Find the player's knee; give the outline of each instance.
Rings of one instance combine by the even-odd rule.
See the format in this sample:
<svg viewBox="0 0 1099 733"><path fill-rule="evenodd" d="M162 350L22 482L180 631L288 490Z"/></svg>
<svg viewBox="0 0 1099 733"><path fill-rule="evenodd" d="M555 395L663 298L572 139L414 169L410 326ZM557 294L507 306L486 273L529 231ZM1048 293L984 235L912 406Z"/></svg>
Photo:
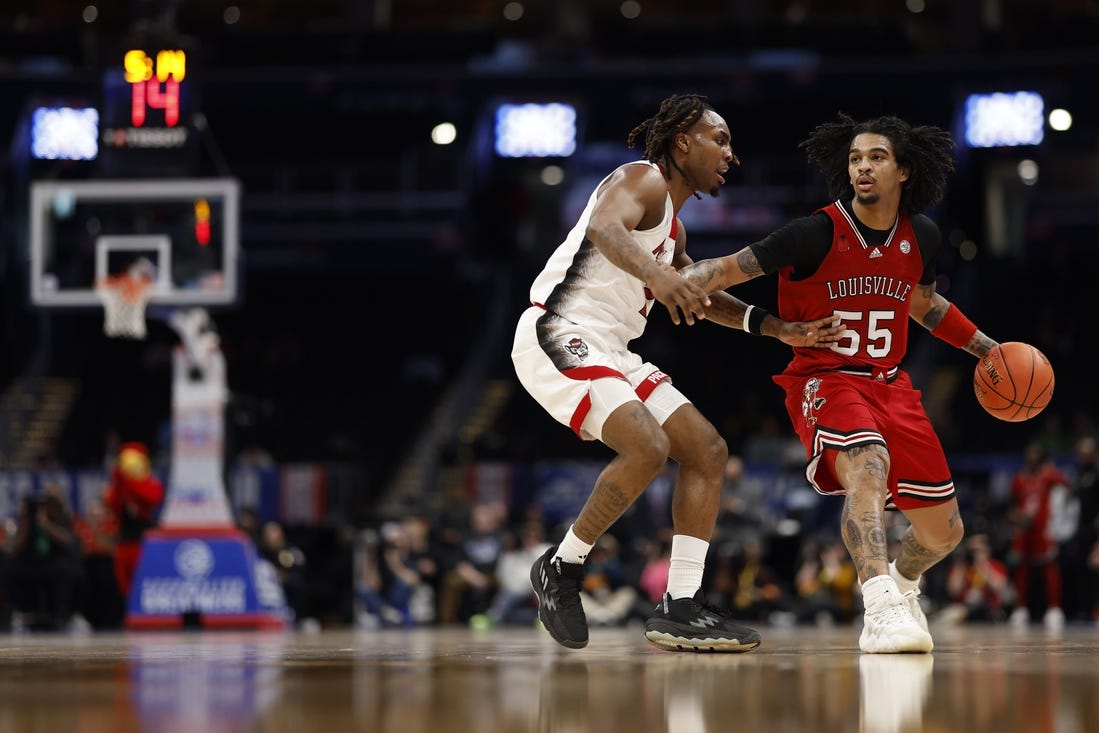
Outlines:
<svg viewBox="0 0 1099 733"><path fill-rule="evenodd" d="M924 525L916 537L920 544L945 556L952 552L962 541L964 537L964 524L959 516L955 516L952 522L945 522L929 527Z"/></svg>
<svg viewBox="0 0 1099 733"><path fill-rule="evenodd" d="M708 475L724 476L729 456L728 446L724 438L714 429L708 435L701 438L696 445L697 459L700 469Z"/></svg>
<svg viewBox="0 0 1099 733"><path fill-rule="evenodd" d="M620 455L628 459L638 470L647 471L654 476L664 469L670 456L670 442L667 436L661 431L653 431L646 434L643 438L625 450L620 451Z"/></svg>
<svg viewBox="0 0 1099 733"><path fill-rule="evenodd" d="M952 523L948 524L946 543L948 547L948 551L952 551L963 541L965 534L965 530L964 523L960 516L956 516Z"/></svg>

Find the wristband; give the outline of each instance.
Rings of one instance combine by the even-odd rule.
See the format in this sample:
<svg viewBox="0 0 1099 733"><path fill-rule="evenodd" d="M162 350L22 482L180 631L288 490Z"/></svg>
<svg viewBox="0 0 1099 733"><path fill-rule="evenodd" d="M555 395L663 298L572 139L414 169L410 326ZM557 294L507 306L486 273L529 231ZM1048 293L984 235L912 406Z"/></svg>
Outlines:
<svg viewBox="0 0 1099 733"><path fill-rule="evenodd" d="M956 305L951 304L940 323L931 333L935 336L957 348L963 348L972 338L978 329L960 310Z"/></svg>
<svg viewBox="0 0 1099 733"><path fill-rule="evenodd" d="M742 327L745 332L757 335L761 334L761 327L764 320L769 313L767 310L753 305L748 305L744 314Z"/></svg>

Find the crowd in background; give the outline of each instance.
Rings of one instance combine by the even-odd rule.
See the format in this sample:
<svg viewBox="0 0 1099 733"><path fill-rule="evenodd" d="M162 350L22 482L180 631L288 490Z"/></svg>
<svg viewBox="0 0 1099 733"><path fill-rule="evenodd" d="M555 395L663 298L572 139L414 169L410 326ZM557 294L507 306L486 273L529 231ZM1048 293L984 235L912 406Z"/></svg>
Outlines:
<svg viewBox="0 0 1099 733"><path fill-rule="evenodd" d="M968 537L949 560L926 575L921 600L930 619L935 623L982 622L1024 624L1040 620L1049 628L1099 621L1099 510L1095 435L1077 436L1073 448L1057 464L1042 442L1028 444L1021 467L1000 484L962 482L958 487ZM476 628L534 624L537 605L528 581L531 564L547 547L546 536L560 534L561 527L547 525L536 501L521 505L497 498L482 500L467 491L462 502L461 480L448 494L445 514L419 513L361 531L355 575L356 625L365 628L468 624ZM720 515L703 584L710 601L748 622L776 625L852 623L861 618L861 596L856 572L835 527L842 501L796 490L777 501L775 485L746 480L742 457L730 457ZM597 543L586 565L582 599L591 625L623 625L645 619L665 588L671 535L670 516L655 502L639 502ZM902 514L894 513L890 530L891 542L899 542L906 527ZM790 460L783 480L796 485L800 465Z"/></svg>
<svg viewBox="0 0 1099 733"><path fill-rule="evenodd" d="M571 519L547 512L538 491L481 496L466 467L441 474L440 500L411 508L403 519L334 528L295 526L262 519L249 507L237 512L238 527L253 540L259 557L273 565L285 592L294 628L309 631L333 627L378 628L459 625L482 629L536 623L536 604L529 581L530 566ZM1099 622L1099 491L1095 431L1072 434L1036 433L1009 476L955 477L968 537L949 560L926 575L921 600L932 623L986 622L1022 625L1041 622L1049 627ZM855 571L836 529L841 500L816 495L803 480L801 446L777 430L762 430L728 461L722 504L703 584L710 600L746 622L771 625L855 623L861 616L861 596ZM40 497L27 497L17 519L0 534L0 629L85 631L123 628L126 601L116 557L124 521L110 492L77 515L67 505L64 493L47 488ZM598 627L643 622L666 587L671 533L668 481L658 480L595 546L586 565L582 599L591 625ZM890 540L898 542L905 528L903 515L891 512ZM760 475L745 468L769 463L777 471Z"/></svg>

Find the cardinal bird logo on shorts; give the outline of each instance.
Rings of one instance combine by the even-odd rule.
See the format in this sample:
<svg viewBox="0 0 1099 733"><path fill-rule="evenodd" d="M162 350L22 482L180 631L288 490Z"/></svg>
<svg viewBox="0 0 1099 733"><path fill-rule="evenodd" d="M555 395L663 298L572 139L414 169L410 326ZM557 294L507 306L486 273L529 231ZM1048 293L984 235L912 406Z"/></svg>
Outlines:
<svg viewBox="0 0 1099 733"><path fill-rule="evenodd" d="M589 350L586 344L579 337L573 337L565 345L564 349L574 355L581 360L587 357Z"/></svg>
<svg viewBox="0 0 1099 733"><path fill-rule="evenodd" d="M826 402L826 398L818 396L818 394L822 381L818 378L810 378L805 384L803 391L803 397L802 412L808 426L815 425L817 418L815 414Z"/></svg>

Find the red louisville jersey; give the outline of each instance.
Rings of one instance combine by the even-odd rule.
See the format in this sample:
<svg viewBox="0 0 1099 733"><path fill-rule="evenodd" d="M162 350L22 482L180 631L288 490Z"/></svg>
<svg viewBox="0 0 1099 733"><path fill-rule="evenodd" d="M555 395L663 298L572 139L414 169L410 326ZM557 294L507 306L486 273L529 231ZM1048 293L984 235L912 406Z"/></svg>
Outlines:
<svg viewBox="0 0 1099 733"><path fill-rule="evenodd" d="M840 340L829 349L794 348L794 356L786 370L787 374L804 375L833 370L885 373L898 366L906 353L911 297L923 273L924 263L909 217L902 211L882 245L869 245L844 209L836 202L820 210L829 215L833 223L833 242L827 255L812 276L798 280L793 279L793 267L784 267L778 271L778 299L780 316L787 321L806 321L832 314L844 322L845 329Z"/></svg>

